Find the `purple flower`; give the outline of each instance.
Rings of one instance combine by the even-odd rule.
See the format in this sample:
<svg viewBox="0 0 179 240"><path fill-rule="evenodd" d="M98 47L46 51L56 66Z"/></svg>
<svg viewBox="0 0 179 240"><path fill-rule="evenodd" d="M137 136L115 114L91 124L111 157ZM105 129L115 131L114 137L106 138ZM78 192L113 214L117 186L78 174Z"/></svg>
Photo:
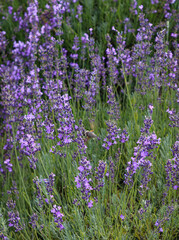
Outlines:
<svg viewBox="0 0 179 240"><path fill-rule="evenodd" d="M15 181L12 181L12 188L11 186L10 190L7 191L8 194L12 196L15 195L18 200L19 198L19 192L17 188L17 185Z"/></svg>
<svg viewBox="0 0 179 240"><path fill-rule="evenodd" d="M149 104L148 108L150 109L150 114L154 113L153 112L154 106L150 104Z"/></svg>
<svg viewBox="0 0 179 240"><path fill-rule="evenodd" d="M174 190L177 190L179 186L179 177L178 179L179 173L179 141L176 141L174 145L172 150L173 156L173 158L168 160L165 166L166 174L166 180L167 182L166 184L167 188L167 192L171 186Z"/></svg>
<svg viewBox="0 0 179 240"><path fill-rule="evenodd" d="M38 177L34 178L33 181L36 186L36 188L37 198L39 202L39 206L42 207L45 201L47 204L55 202L54 201L54 196L52 195L53 191L54 182L55 176L56 175L52 173L50 174L48 179L44 179L40 180L39 179ZM44 194L43 193L42 182L46 183L45 184L46 189L48 197L49 198L45 198Z"/></svg>
<svg viewBox="0 0 179 240"><path fill-rule="evenodd" d="M11 210L15 209L16 205L16 201L11 199L9 199L6 204L7 207Z"/></svg>
<svg viewBox="0 0 179 240"><path fill-rule="evenodd" d="M112 121L107 121L106 124L108 128L107 129L107 133L108 131L106 138L104 138L104 142L102 146L103 147L108 150L109 150L111 146L116 145L118 142L117 141L124 143L127 141L128 141L129 137L127 131L124 129L121 133L121 129L119 128L117 128L116 124Z"/></svg>
<svg viewBox="0 0 179 240"><path fill-rule="evenodd" d="M55 182L55 174L52 173L50 174L48 179L43 179L45 183L46 187L46 189L49 195L51 195L53 191L53 187Z"/></svg>
<svg viewBox="0 0 179 240"><path fill-rule="evenodd" d="M29 222L32 226L32 228L36 228L37 226L38 217L36 213L32 213L34 214L31 216L30 217L30 222Z"/></svg>
<svg viewBox="0 0 179 240"><path fill-rule="evenodd" d="M91 208L93 207L93 201L91 199L88 203L88 207Z"/></svg>
<svg viewBox="0 0 179 240"><path fill-rule="evenodd" d="M104 138L104 142L102 146L106 149L109 150L111 146L116 145L117 143L116 139L119 139L120 137L120 133L121 129L120 128L116 128L118 127L113 123L110 121L109 121L105 124L108 126L107 131L108 133L105 139Z"/></svg>
<svg viewBox="0 0 179 240"><path fill-rule="evenodd" d="M109 109L108 113L110 116L110 118L116 121L119 119L120 119L120 113L119 109L120 109L119 105L116 100L115 97L115 95L111 86L109 87L107 87L108 99L107 103L108 103L109 108L110 106L110 111Z"/></svg>
<svg viewBox="0 0 179 240"><path fill-rule="evenodd" d="M7 238L1 231L0 235L0 239L5 240L9 240L8 236Z"/></svg>
<svg viewBox="0 0 179 240"><path fill-rule="evenodd" d="M163 228L162 228L165 222L168 221L169 221L170 217L174 210L174 207L172 206L168 206L165 212L164 211L164 215L163 218L159 219L158 218L156 222L155 223L156 228L157 226L156 232L160 232L159 233L163 232Z"/></svg>
<svg viewBox="0 0 179 240"><path fill-rule="evenodd" d="M78 170L81 172L85 171L84 170L84 168L85 167L82 166L78 167Z"/></svg>
<svg viewBox="0 0 179 240"><path fill-rule="evenodd" d="M171 33L171 37L177 38L177 33Z"/></svg>
<svg viewBox="0 0 179 240"><path fill-rule="evenodd" d="M88 175L92 174L91 173L91 169L92 167L89 160L88 162L87 159L87 158L83 156L80 162L80 167L78 168L80 172L76 178L75 176L76 187L81 189L82 196L82 200L83 199L88 202L89 199L91 194L90 192L93 190L92 186L90 184L91 180L92 181L90 177L88 180Z"/></svg>
<svg viewBox="0 0 179 240"><path fill-rule="evenodd" d="M11 15L12 13L13 7L11 6L9 6L8 9L9 14Z"/></svg>
<svg viewBox="0 0 179 240"><path fill-rule="evenodd" d="M8 169L9 172L12 172L12 166L14 166L10 163L10 159L6 159L4 162L4 164L5 164L7 169Z"/></svg>
<svg viewBox="0 0 179 240"><path fill-rule="evenodd" d="M103 188L104 184L104 174L106 166L106 163L102 161L99 161L97 169L95 167L94 171L95 169L95 179L97 179L98 183L96 187L95 186L94 190L98 190L99 191L102 186Z"/></svg>
<svg viewBox="0 0 179 240"><path fill-rule="evenodd" d="M81 18L83 11L83 6L79 4L77 7L77 13L75 17L78 19L81 24L82 22L82 16Z"/></svg>
<svg viewBox="0 0 179 240"><path fill-rule="evenodd" d="M160 139L157 139L157 137L154 133L150 134L149 131L150 128L152 123L153 122L151 117L149 118L145 118L144 122L145 126L144 128L141 128L141 135L138 141L137 142L138 146L134 148L134 157L132 157L130 162L128 162L128 165L126 169L127 173L125 175L125 183L130 186L134 185L133 184L133 177L137 170L139 169L143 170L141 172L142 177L139 192L142 195L147 189L148 191L148 184L151 180L151 177L150 177L153 172L151 170L152 164L149 159L153 159L153 153L152 149L157 148L160 143Z"/></svg>
<svg viewBox="0 0 179 240"><path fill-rule="evenodd" d="M170 116L169 117L169 118L171 122L169 125L171 127L179 127L179 113L177 113L175 109L169 110L168 108L166 112L168 112Z"/></svg>
<svg viewBox="0 0 179 240"><path fill-rule="evenodd" d="M56 222L56 227L60 229L60 231L65 228L64 227L62 224L63 220L62 218L64 215L60 212L61 208L60 206L53 205L53 207L51 211L52 215L53 213L54 219L55 224Z"/></svg>
<svg viewBox="0 0 179 240"><path fill-rule="evenodd" d="M159 0L151 0L151 4L158 4L159 2Z"/></svg>
<svg viewBox="0 0 179 240"><path fill-rule="evenodd" d="M112 159L112 157L109 157L110 160L109 169L106 173L106 177L111 179L112 182L114 182L114 163Z"/></svg>
<svg viewBox="0 0 179 240"><path fill-rule="evenodd" d="M110 44L111 39L108 34L106 37L106 38L108 42L107 46L108 48L106 49L107 59L108 59L107 63L110 79L110 84L113 85L117 83L118 79L119 72L117 67L119 63L119 58L118 58L116 49L113 47L111 43ZM111 90L112 92L112 89Z"/></svg>
<svg viewBox="0 0 179 240"><path fill-rule="evenodd" d="M10 227L14 227L15 228L15 232L21 231L22 229L22 227L20 225L20 220L19 213L17 210L16 212L12 211L10 212L8 212L8 219L9 217L8 222L9 222L8 226Z"/></svg>
<svg viewBox="0 0 179 240"><path fill-rule="evenodd" d="M125 216L121 214L120 217L122 221L125 219Z"/></svg>
<svg viewBox="0 0 179 240"><path fill-rule="evenodd" d="M127 142L129 140L129 136L127 131L124 129L123 130L120 135L120 142L123 143Z"/></svg>
<svg viewBox="0 0 179 240"><path fill-rule="evenodd" d="M158 228L159 224L158 219L155 223L155 227L156 225Z"/></svg>
<svg viewBox="0 0 179 240"><path fill-rule="evenodd" d="M163 232L163 229L161 228L159 228L159 232Z"/></svg>

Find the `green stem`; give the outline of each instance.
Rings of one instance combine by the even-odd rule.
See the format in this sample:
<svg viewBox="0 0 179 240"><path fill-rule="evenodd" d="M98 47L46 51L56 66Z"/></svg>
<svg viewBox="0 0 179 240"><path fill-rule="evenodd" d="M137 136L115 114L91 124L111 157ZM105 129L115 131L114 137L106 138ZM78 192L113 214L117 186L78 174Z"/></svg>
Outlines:
<svg viewBox="0 0 179 240"><path fill-rule="evenodd" d="M139 129L135 116L133 107L131 99L129 90L127 80L124 69L123 63L122 62L122 67L123 71L125 84L127 91L127 95L131 109L133 117L135 124L135 129L137 132L138 133L139 133Z"/></svg>
<svg viewBox="0 0 179 240"><path fill-rule="evenodd" d="M30 207L30 208L32 212L32 209L29 197L25 186L21 171L18 159L17 151L15 142L15 138L14 127L12 126L13 135L14 141L14 148L15 152L16 162L17 164L20 177L23 187L28 199L28 201L27 201Z"/></svg>

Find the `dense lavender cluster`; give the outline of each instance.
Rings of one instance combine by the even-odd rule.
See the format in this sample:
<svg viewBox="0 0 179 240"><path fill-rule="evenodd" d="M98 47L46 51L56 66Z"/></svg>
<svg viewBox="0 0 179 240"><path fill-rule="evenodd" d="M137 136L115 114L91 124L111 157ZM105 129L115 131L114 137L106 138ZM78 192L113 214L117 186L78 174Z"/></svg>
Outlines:
<svg viewBox="0 0 179 240"><path fill-rule="evenodd" d="M14 212L15 211L10 211L9 213L8 211L8 216L9 220L8 218L9 223L9 227L13 227L15 228L15 232L21 231L22 230L22 226L21 228L19 221L20 222L19 212L18 211Z"/></svg>
<svg viewBox="0 0 179 240"><path fill-rule="evenodd" d="M117 140L120 139L120 135L121 129L119 128L117 128L117 126L111 122L107 122L106 124L108 128L107 129L108 134L107 135L105 139L104 137L104 144L102 145L105 149L109 150L111 146L116 145L117 143L116 139Z"/></svg>
<svg viewBox="0 0 179 240"><path fill-rule="evenodd" d="M99 192L100 188L104 186L104 174L106 166L106 163L100 160L98 165L97 169L93 169L95 170L95 178L96 178L98 183L96 187L95 186L94 190L98 190Z"/></svg>
<svg viewBox="0 0 179 240"><path fill-rule="evenodd" d="M91 166L89 161L85 158L87 157L83 157L80 162L80 166L78 167L79 173L79 175L75 178L76 186L76 187L81 189L82 197L84 200L88 201L91 195L91 190L93 190L92 185L91 187L90 182L93 180L90 178L88 178L88 175L90 175L92 166Z"/></svg>
<svg viewBox="0 0 179 240"><path fill-rule="evenodd" d="M107 87L108 99L107 103L108 103L110 107L110 111L109 109L108 114L110 115L111 119L115 120L116 121L121 118L120 117L119 105L115 98L115 94L113 92L112 87Z"/></svg>
<svg viewBox="0 0 179 240"><path fill-rule="evenodd" d="M14 201L12 199L8 200L8 201L6 205L9 210L8 213L8 223L9 221L8 226L10 227L14 227L15 231L16 232L21 231L23 229L20 223L20 219L21 221L19 214L19 213L16 209L15 211L16 207L16 201Z"/></svg>
<svg viewBox="0 0 179 240"><path fill-rule="evenodd" d="M120 114L119 107L118 103L116 101L115 96L113 92L112 87L107 87L108 99L107 104L108 102L109 108L110 110L107 112L110 120L106 121L107 129L107 134L103 141L104 141L103 145L102 145L105 149L109 150L111 146L115 145L119 142L123 143L127 142L129 138L128 134L126 130L121 131L121 129L117 127L117 122L120 118Z"/></svg>
<svg viewBox="0 0 179 240"><path fill-rule="evenodd" d="M117 54L116 49L112 46L111 42L110 44L111 39L109 35L107 35L106 40L108 41L108 45L106 50L107 60L108 58L107 64L110 78L111 82L111 84L116 84L118 80L119 74L118 68L117 67L119 63L119 59L117 58ZM110 94L110 89L108 89L108 94ZM112 99L112 96L111 97Z"/></svg>
<svg viewBox="0 0 179 240"><path fill-rule="evenodd" d="M179 113L176 112L176 109L170 110L168 108L166 112L169 113L169 118L171 122L169 125L171 127L179 127Z"/></svg>
<svg viewBox="0 0 179 240"><path fill-rule="evenodd" d="M53 207L51 211L51 214L52 212L54 219L55 224L56 222L56 227L60 229L61 231L64 227L62 224L63 220L62 217L64 216L60 211L61 207L59 206L53 205Z"/></svg>
<svg viewBox="0 0 179 240"><path fill-rule="evenodd" d="M149 189L147 185L151 180L152 168L152 164L151 160L154 159L153 149L157 148L160 143L160 138L157 138L156 134L154 132L150 134L149 129L150 129L153 122L151 116L148 118L146 117L144 121L144 128L141 128L141 135L138 141L137 142L138 146L134 148L134 157L132 157L130 162L128 162L128 165L126 169L125 180L125 184L129 185L131 188L133 185L133 177L139 169L141 170L141 174L142 176L139 188L139 193L141 194L147 190ZM149 105L149 109L151 110L153 106Z"/></svg>
<svg viewBox="0 0 179 240"><path fill-rule="evenodd" d="M173 7L175 0L151 0L149 4L152 7L150 11L135 0L131 1L130 16L120 21L123 31L119 31L115 25L107 32L108 24L101 27L90 27L87 31L83 25L89 18L85 18L86 10L86 2L75 0L47 0L41 9L39 0L29 0L26 8L22 6L15 10L15 4L8 6L7 11L2 20L8 23L11 19L14 23L13 36L0 28L0 120L1 124L0 129L1 143L0 182L2 186L2 208L6 213L2 214L8 224L0 223L0 239L9 239L5 235L16 238L13 232L21 239L25 236L28 225L35 234L44 237L42 221L40 214L44 214L45 234L53 232L56 225L58 231L64 229L63 220L65 209L71 211L65 218L70 221L78 210L82 209L83 220L88 226L92 218L87 216L95 208L110 215L116 198L122 199L120 192L122 188L126 194L126 199L130 200L127 195L130 189L132 193L136 186L140 195L138 201L147 196L148 191L153 191L150 182L154 181L154 189L161 180L159 176L154 176L154 161L164 161L160 152L163 142L162 137L171 139L172 152L173 156L164 163L165 168L163 180L165 201L168 207L163 219L159 217L153 224L157 232L162 234L164 230L164 223L168 221L175 209L170 202L176 201L176 192L179 186L179 143L176 132L179 125L178 105L179 101L178 74L177 14ZM163 22L155 26L146 16L150 13L163 15ZM169 130L162 126L156 128L159 114L168 116ZM144 215L152 204L151 199L147 199L145 206L139 209L139 221L144 220ZM123 209L119 209L120 226L131 219L130 215ZM112 16L118 16L120 11L117 1L113 0L113 5L110 9ZM108 16L101 11L102 6L108 7L107 1L97 1L96 7L100 3L99 20L101 15ZM104 29L105 35L102 45L96 38ZM95 140L86 135L86 129L94 131L95 135ZM66 197L68 207L60 207ZM144 126L140 128L141 120L145 115ZM133 36L133 41L129 44L129 36ZM137 107L140 103L141 115ZM136 22L138 22L138 28L134 29ZM72 197L74 205L70 206ZM91 5L88 10L91 16ZM148 105L147 116L145 110ZM3 231L6 224L7 231ZM126 226L119 229L130 228ZM24 219L27 214L28 220ZM98 203L99 199L102 206Z"/></svg>

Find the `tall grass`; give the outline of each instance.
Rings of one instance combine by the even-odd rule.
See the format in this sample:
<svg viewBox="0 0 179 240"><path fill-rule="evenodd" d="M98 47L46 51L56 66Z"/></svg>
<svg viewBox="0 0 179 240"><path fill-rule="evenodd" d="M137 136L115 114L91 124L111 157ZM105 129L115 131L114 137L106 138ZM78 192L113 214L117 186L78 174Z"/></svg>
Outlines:
<svg viewBox="0 0 179 240"><path fill-rule="evenodd" d="M0 67L1 87L1 106L0 177L0 238L5 239L110 239L177 239L178 233L178 155L178 98L176 38L170 35L176 33L176 18L177 2L165 1L153 4L149 1L138 1L138 5L134 7L135 1L92 1L21 1L1 3L4 10L1 14L1 53ZM88 139L86 131L92 130L96 136ZM17 11L21 17L15 21L13 15ZM132 181L127 184L127 173L131 174ZM137 171L128 170L137 163ZM167 2L170 8L166 12L163 8ZM11 4L13 8L12 13L8 13ZM83 8L79 14L79 4ZM166 13L171 13L171 17L167 17Z"/></svg>

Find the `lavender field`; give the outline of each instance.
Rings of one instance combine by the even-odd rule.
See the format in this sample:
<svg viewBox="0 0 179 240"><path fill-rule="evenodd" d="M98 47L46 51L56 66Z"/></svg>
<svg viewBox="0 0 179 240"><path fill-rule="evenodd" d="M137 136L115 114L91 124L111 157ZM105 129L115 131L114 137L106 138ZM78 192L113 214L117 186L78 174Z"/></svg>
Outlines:
<svg viewBox="0 0 179 240"><path fill-rule="evenodd" d="M178 108L179 102L178 65L177 61L179 56L177 37L179 24L178 3L174 0L20 0L0 1L0 173L0 239L7 240L122 240L133 239L137 240L178 239L179 233L178 195L179 179L179 117Z"/></svg>

